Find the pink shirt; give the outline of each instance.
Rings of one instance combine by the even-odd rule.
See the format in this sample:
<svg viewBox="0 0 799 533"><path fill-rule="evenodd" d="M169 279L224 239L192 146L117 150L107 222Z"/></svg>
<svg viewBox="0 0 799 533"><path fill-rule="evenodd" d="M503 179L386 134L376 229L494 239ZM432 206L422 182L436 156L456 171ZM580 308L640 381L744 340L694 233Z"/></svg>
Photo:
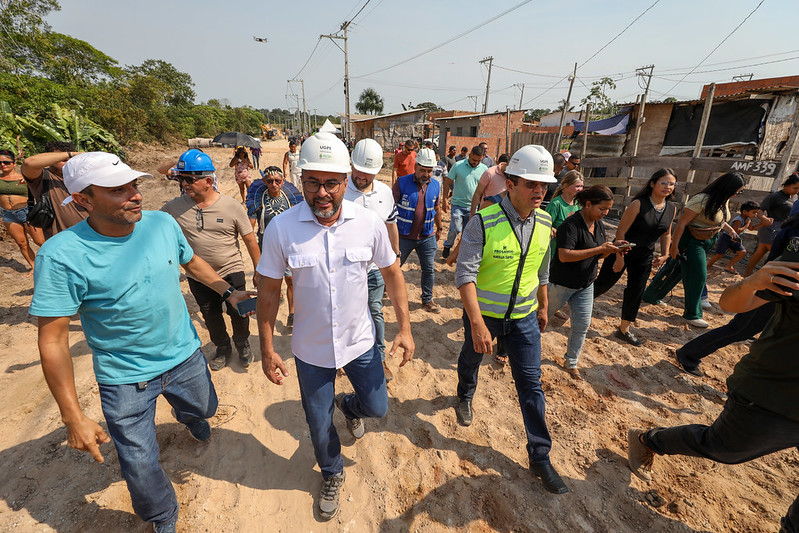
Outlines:
<svg viewBox="0 0 799 533"><path fill-rule="evenodd" d="M498 164L489 168L484 172L479 181L478 186L486 185L481 198L481 203L484 198L496 195L506 190L506 177Z"/></svg>

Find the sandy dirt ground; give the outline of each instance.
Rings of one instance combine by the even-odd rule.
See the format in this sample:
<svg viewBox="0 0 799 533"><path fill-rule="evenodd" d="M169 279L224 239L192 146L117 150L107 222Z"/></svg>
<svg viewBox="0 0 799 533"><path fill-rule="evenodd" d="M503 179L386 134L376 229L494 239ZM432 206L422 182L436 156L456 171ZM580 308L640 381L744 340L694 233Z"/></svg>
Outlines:
<svg viewBox="0 0 799 533"><path fill-rule="evenodd" d="M635 329L646 342L637 349L614 339L624 280L596 302L593 321L580 362L586 381L574 382L560 368L569 325L552 325L543 336L543 375L549 427L554 441L551 459L572 490L568 495L551 496L529 472L522 421L510 370L485 359L474 404L475 420L471 428L458 427L454 411L457 357L463 340L462 311L452 268L437 261L434 297L444 310L439 316L426 313L420 306L420 271L415 255L405 266L417 358L401 369L390 360L396 378L389 384L390 410L384 420L366 420L366 437L354 443L339 412L334 419L342 439L346 473L340 514L328 524L317 520L314 510L321 482L303 413L285 324L286 304L280 308L275 346L287 361L290 374L281 388L266 381L258 361L245 371L238 363L212 374L220 399L219 413L212 419L213 439L197 444L172 417L167 403L160 403L156 420L162 462L175 487L181 507L178 531L366 532L523 531L641 532L680 531L773 531L796 494L797 450L783 451L743 465L727 466L688 457L657 458L651 484L632 476L626 465L626 428L711 422L721 410L725 396L725 379L748 348L745 344L726 347L704 361L705 379L682 374L671 362L670 351L699 334L681 319L682 293L678 286L667 306L643 306ZM36 344L36 322L27 312L33 289L14 243L0 241L0 427L0 531L52 531L65 532L150 531L133 513L112 443L102 446L106 464L96 464L89 455L69 449L58 411L42 376ZM90 418L103 420L89 351L76 318L69 329L79 401ZM176 184L158 176L141 184L146 209L158 209L178 192ZM139 147L130 154L132 167L152 172L165 159L177 157L182 148ZM715 302L734 277L714 268L709 285L713 308L705 316L714 327L730 319ZM233 150L211 149L223 193L236 197L238 191L227 163ZM214 352L185 280L181 286L207 355ZM286 141L265 142L261 165L281 163ZM385 306L388 339L397 331L393 309ZM339 390L352 391L346 378L339 378ZM257 331L253 322L251 343L257 353Z"/></svg>

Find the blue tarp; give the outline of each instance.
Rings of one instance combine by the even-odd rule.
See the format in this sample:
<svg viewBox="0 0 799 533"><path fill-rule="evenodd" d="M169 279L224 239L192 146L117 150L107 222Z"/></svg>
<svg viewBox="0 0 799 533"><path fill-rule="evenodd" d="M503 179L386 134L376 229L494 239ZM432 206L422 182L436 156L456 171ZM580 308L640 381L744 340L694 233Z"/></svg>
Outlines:
<svg viewBox="0 0 799 533"><path fill-rule="evenodd" d="M596 133L602 135L621 134L626 132L629 121L629 113L621 113L605 119L589 122L589 133ZM574 129L575 133L584 131L585 121L573 120Z"/></svg>

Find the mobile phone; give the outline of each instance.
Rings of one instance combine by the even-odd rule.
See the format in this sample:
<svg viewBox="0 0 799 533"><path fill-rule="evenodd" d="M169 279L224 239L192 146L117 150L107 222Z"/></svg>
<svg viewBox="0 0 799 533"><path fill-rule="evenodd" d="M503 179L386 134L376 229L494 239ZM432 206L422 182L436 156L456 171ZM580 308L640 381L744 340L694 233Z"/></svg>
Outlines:
<svg viewBox="0 0 799 533"><path fill-rule="evenodd" d="M253 297L238 303L236 306L238 313L242 316L244 316L251 312L255 311L256 307L257 297Z"/></svg>
<svg viewBox="0 0 799 533"><path fill-rule="evenodd" d="M775 258L776 261L795 262L799 262L799 237L792 237L786 244L784 251L779 257ZM761 290L756 292L756 296L769 301L778 301L790 298L799 298L799 290L792 291L788 288L780 285L782 289L793 293L791 297L778 294L770 290ZM775 278L781 278L792 281L796 281L791 278L776 274Z"/></svg>
<svg viewBox="0 0 799 533"><path fill-rule="evenodd" d="M617 248L619 248L621 250L628 249L632 248L636 246L636 243L628 243L626 244L618 245Z"/></svg>

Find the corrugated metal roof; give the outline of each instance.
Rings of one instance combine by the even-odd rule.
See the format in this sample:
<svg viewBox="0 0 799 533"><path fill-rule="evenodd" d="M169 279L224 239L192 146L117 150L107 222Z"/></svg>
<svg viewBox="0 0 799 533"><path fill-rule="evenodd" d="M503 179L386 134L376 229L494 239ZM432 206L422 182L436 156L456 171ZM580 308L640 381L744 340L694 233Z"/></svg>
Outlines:
<svg viewBox="0 0 799 533"><path fill-rule="evenodd" d="M365 118L356 120L352 120L353 123L366 121L370 120L374 120L402 115L417 112L426 112L426 108L417 108L413 109L407 110L406 111L389 114L376 116L370 116L369 118Z"/></svg>

